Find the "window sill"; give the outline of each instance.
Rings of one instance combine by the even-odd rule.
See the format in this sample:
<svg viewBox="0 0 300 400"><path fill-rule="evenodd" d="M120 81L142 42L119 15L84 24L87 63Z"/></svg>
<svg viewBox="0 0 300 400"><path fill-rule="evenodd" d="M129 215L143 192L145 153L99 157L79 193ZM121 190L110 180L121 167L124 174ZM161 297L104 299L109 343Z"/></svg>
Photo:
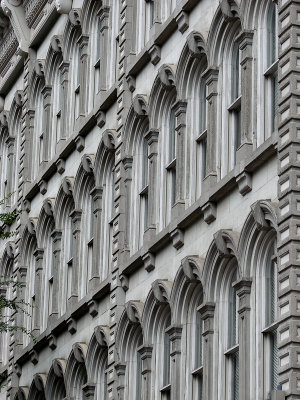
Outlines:
<svg viewBox="0 0 300 400"><path fill-rule="evenodd" d="M160 389L160 392L163 393L170 392L171 390L171 384L169 384Z"/></svg>
<svg viewBox="0 0 300 400"><path fill-rule="evenodd" d="M141 190L139 194L141 196L149 194L148 193L148 185L146 186Z"/></svg>
<svg viewBox="0 0 300 400"><path fill-rule="evenodd" d="M200 133L196 140L198 143L205 139L206 139L207 135L207 129L204 130L204 131Z"/></svg>
<svg viewBox="0 0 300 400"><path fill-rule="evenodd" d="M239 349L239 344L237 344L233 346L224 352L224 355L228 356L233 354L237 352Z"/></svg>
<svg viewBox="0 0 300 400"><path fill-rule="evenodd" d="M273 64L270 65L264 73L264 76L267 77L273 74L278 68L279 59L278 61L277 59Z"/></svg>
<svg viewBox="0 0 300 400"><path fill-rule="evenodd" d="M242 97L241 95L235 100L234 100L232 104L228 107L228 111L233 111L237 109L241 106L241 101Z"/></svg>
<svg viewBox="0 0 300 400"><path fill-rule="evenodd" d="M176 158L174 158L166 167L167 170L170 170L176 167Z"/></svg>
<svg viewBox="0 0 300 400"><path fill-rule="evenodd" d="M262 334L269 333L273 332L274 331L278 328L279 324L279 322L277 321L273 323L268 326L262 330Z"/></svg>
<svg viewBox="0 0 300 400"><path fill-rule="evenodd" d="M201 366L192 371L192 375L194 376L197 375L202 375L203 373L203 366Z"/></svg>

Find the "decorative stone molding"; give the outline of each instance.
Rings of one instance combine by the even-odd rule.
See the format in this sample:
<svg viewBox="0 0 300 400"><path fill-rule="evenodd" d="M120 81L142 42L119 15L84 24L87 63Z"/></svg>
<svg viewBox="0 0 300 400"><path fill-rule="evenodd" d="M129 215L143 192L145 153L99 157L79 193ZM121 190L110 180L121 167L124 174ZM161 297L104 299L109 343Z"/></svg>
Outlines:
<svg viewBox="0 0 300 400"><path fill-rule="evenodd" d="M37 235L36 234L36 229L38 218L32 217L30 218L29 219L27 223L27 227L29 234L31 234L33 236Z"/></svg>
<svg viewBox="0 0 300 400"><path fill-rule="evenodd" d="M88 303L89 313L93 318L98 315L98 304L96 300L90 300Z"/></svg>
<svg viewBox="0 0 300 400"><path fill-rule="evenodd" d="M50 45L54 53L62 53L63 51L63 37L60 35L55 35L51 37Z"/></svg>
<svg viewBox="0 0 300 400"><path fill-rule="evenodd" d="M186 12L182 10L176 17L176 22L178 26L178 30L183 34L189 27L189 14Z"/></svg>
<svg viewBox="0 0 300 400"><path fill-rule="evenodd" d="M17 90L14 95L14 99L17 106L20 107L23 105L23 94L24 94L23 90Z"/></svg>
<svg viewBox="0 0 300 400"><path fill-rule="evenodd" d="M105 125L106 121L106 115L105 111L101 110L100 109L97 113L96 111L95 117L97 122L97 125L100 129L101 128Z"/></svg>
<svg viewBox="0 0 300 400"><path fill-rule="evenodd" d="M48 342L48 345L51 350L55 350L57 347L57 339L55 335L54 334L50 334L50 336L49 334L47 338Z"/></svg>
<svg viewBox="0 0 300 400"><path fill-rule="evenodd" d="M170 236L172 240L173 247L177 250L179 250L184 244L184 234L182 230L178 228L177 228L170 232Z"/></svg>
<svg viewBox="0 0 300 400"><path fill-rule="evenodd" d="M22 366L18 363L14 363L13 366L13 373L15 373L19 378L22 374Z"/></svg>
<svg viewBox="0 0 300 400"><path fill-rule="evenodd" d="M39 190L42 195L46 194L48 186L48 183L44 180L42 180L38 182L38 184Z"/></svg>
<svg viewBox="0 0 300 400"><path fill-rule="evenodd" d="M67 325L68 332L72 335L76 333L77 331L77 323L75 319L71 317L66 321Z"/></svg>
<svg viewBox="0 0 300 400"><path fill-rule="evenodd" d="M220 7L223 15L226 20L230 20L235 18L238 16L239 8L235 0L220 0Z"/></svg>
<svg viewBox="0 0 300 400"><path fill-rule="evenodd" d="M103 132L102 140L105 147L107 151L114 152L115 150L115 144L116 130L110 129L108 129Z"/></svg>
<svg viewBox="0 0 300 400"><path fill-rule="evenodd" d="M52 361L53 370L55 374L58 378L62 378L64 376L66 367L66 360L62 359L59 359L57 358Z"/></svg>
<svg viewBox="0 0 300 400"><path fill-rule="evenodd" d="M167 280L163 280L157 279L151 284L154 296L157 302L161 304L168 303L169 303L170 299L172 286L172 282L171 282Z"/></svg>
<svg viewBox="0 0 300 400"><path fill-rule="evenodd" d="M59 158L56 162L57 171L60 175L64 173L65 171L65 161L63 159Z"/></svg>
<svg viewBox="0 0 300 400"><path fill-rule="evenodd" d="M209 202L202 206L201 210L203 214L204 221L208 224L211 224L216 218L216 207L215 203Z"/></svg>
<svg viewBox="0 0 300 400"><path fill-rule="evenodd" d="M158 75L161 82L163 86L167 88L171 88L175 86L175 80L176 66L172 64L165 64L161 66L158 72Z"/></svg>
<svg viewBox="0 0 300 400"><path fill-rule="evenodd" d="M9 18L19 45L18 51L19 55L23 55L23 56L28 54L28 50L30 39L30 29L25 18L24 8L20 6L19 2L14 2L7 0L1 0L1 6L5 14ZM4 54L1 52L0 50L0 54Z"/></svg>
<svg viewBox="0 0 300 400"><path fill-rule="evenodd" d="M153 253L149 252L148 252L142 256L142 259L144 263L144 267L147 272L148 272L152 271L155 267L155 255Z"/></svg>
<svg viewBox="0 0 300 400"><path fill-rule="evenodd" d="M0 114L0 128L1 126L7 128L8 126L8 122L9 116L7 111L5 110L3 110Z"/></svg>
<svg viewBox="0 0 300 400"><path fill-rule="evenodd" d="M84 171L88 174L92 174L94 170L95 156L94 154L84 154L82 158L82 164Z"/></svg>
<svg viewBox="0 0 300 400"><path fill-rule="evenodd" d="M6 243L5 248L5 249L8 259L13 259L15 254L15 242L11 241L10 241Z"/></svg>
<svg viewBox="0 0 300 400"><path fill-rule="evenodd" d="M94 399L95 390L96 388L95 384L89 382L82 386L82 390L84 394L85 398L90 399L88 398Z"/></svg>
<svg viewBox="0 0 300 400"><path fill-rule="evenodd" d="M239 191L243 196L250 192L252 189L252 178L250 174L244 171L245 172L243 172L237 176L236 177L236 181L238 185Z"/></svg>
<svg viewBox="0 0 300 400"><path fill-rule="evenodd" d="M56 9L59 14L67 14L71 11L72 7L72 0L55 0L55 5Z"/></svg>
<svg viewBox="0 0 300 400"><path fill-rule="evenodd" d="M107 326L100 325L100 326L95 327L94 332L97 342L99 346L104 348L108 347L109 343L110 333L110 328Z"/></svg>
<svg viewBox="0 0 300 400"><path fill-rule="evenodd" d="M206 41L201 33L194 31L188 35L187 40L187 44L190 55L193 57L201 58L202 56L207 54L207 48Z"/></svg>
<svg viewBox="0 0 300 400"><path fill-rule="evenodd" d="M268 200L260 200L255 203L251 205L252 215L255 221L257 229L260 230L266 230L270 229L270 226L276 226L277 224L277 215L276 217L277 204L273 203Z"/></svg>
<svg viewBox="0 0 300 400"><path fill-rule="evenodd" d="M136 115L142 117L144 117L148 115L148 96L140 94L139 94L135 96L132 103L133 105L133 109Z"/></svg>
<svg viewBox="0 0 300 400"><path fill-rule="evenodd" d="M28 199L24 199L23 202L23 208L28 214L31 210L31 203Z"/></svg>
<svg viewBox="0 0 300 400"><path fill-rule="evenodd" d="M144 305L144 303L140 301L136 301L130 300L125 304L125 308L127 316L130 322L134 324L141 323L142 316Z"/></svg>
<svg viewBox="0 0 300 400"><path fill-rule="evenodd" d="M74 179L75 181L74 177L64 177L62 181L62 187L64 194L68 197L72 196L73 195Z"/></svg>
<svg viewBox="0 0 300 400"><path fill-rule="evenodd" d="M78 363L84 363L86 358L87 350L87 345L84 343L77 342L72 345L72 347L73 353L75 358Z"/></svg>
<svg viewBox="0 0 300 400"><path fill-rule="evenodd" d="M55 199L53 198L48 198L43 201L43 208L46 214L51 217L53 216L53 212L55 203Z"/></svg>
<svg viewBox="0 0 300 400"><path fill-rule="evenodd" d="M128 87L131 92L135 92L134 91L136 87L136 80L134 76L130 75L129 74L126 78L126 79L128 86Z"/></svg>
<svg viewBox="0 0 300 400"><path fill-rule="evenodd" d="M204 259L200 258L197 256L186 256L181 262L182 269L184 273L187 280L195 282L196 281L200 281L200 278L202 274L204 262Z"/></svg>
<svg viewBox="0 0 300 400"><path fill-rule="evenodd" d="M222 257L229 258L233 256L237 256L236 253L237 246L238 244L239 234L230 230L220 230L214 234L214 239L219 255L219 257Z"/></svg>
<svg viewBox="0 0 300 400"><path fill-rule="evenodd" d="M160 46L153 44L148 51L150 58L151 62L153 65L157 65L161 58L161 50Z"/></svg>
<svg viewBox="0 0 300 400"><path fill-rule="evenodd" d="M77 9L71 9L69 13L69 19L72 26L76 27L80 27L81 25L81 9L75 8Z"/></svg>
<svg viewBox="0 0 300 400"><path fill-rule="evenodd" d="M27 400L29 392L29 391L28 387L18 387L17 391L15 395L15 399L13 400Z"/></svg>
<svg viewBox="0 0 300 400"><path fill-rule="evenodd" d="M76 150L79 152L81 152L85 147L85 141L84 137L81 136L77 136L75 139Z"/></svg>
<svg viewBox="0 0 300 400"><path fill-rule="evenodd" d="M45 67L45 60L43 59L37 59L35 63L35 67L34 67L36 74L40 77L44 77Z"/></svg>
<svg viewBox="0 0 300 400"><path fill-rule="evenodd" d="M36 373L33 378L36 389L40 392L44 392L45 388L45 387L47 376L46 374Z"/></svg>
<svg viewBox="0 0 300 400"><path fill-rule="evenodd" d="M34 366L35 365L38 363L39 359L39 355L35 349L32 349L29 354L30 356L30 360Z"/></svg>
<svg viewBox="0 0 300 400"><path fill-rule="evenodd" d="M120 277L120 281L121 285L125 292L129 289L129 280L127 276L123 274L121 274Z"/></svg>

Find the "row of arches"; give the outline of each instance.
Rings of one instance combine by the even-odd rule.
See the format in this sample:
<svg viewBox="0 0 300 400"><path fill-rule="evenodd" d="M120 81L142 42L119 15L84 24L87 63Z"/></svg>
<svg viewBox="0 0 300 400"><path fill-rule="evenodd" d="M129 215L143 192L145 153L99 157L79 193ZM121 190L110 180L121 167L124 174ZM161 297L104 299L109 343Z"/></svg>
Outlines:
<svg viewBox="0 0 300 400"><path fill-rule="evenodd" d="M97 327L89 345L75 343L65 367L64 381L60 381L60 390L53 383L53 365L44 380L46 385L39 397L35 397L36 376L31 386L27 399L62 399L66 394L76 399L81 399L87 390L99 393L94 398L101 399L100 387L106 391L112 390L112 386L105 379L105 374L115 368L115 388L120 399L153 399L170 398L173 391L183 399L198 398L209 395L214 398L223 398L224 392L228 398L243 398L243 394L251 394L251 398L268 397L278 384L277 368L278 358L277 333L277 269L275 257L276 253L276 206L268 201L258 201L253 206L240 234L226 230L217 231L204 259L194 254L183 259L174 279L159 279L154 281L147 296L138 300L128 300L118 323L114 348L115 366L106 363L109 327ZM62 394L54 396L53 390ZM97 338L100 329L102 339ZM100 357L99 346L102 350Z"/></svg>

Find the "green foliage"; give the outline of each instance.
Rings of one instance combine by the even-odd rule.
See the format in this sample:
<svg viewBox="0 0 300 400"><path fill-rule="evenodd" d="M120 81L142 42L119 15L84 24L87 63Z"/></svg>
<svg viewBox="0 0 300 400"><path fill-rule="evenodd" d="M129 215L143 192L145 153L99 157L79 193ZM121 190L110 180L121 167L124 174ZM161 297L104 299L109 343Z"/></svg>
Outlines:
<svg viewBox="0 0 300 400"><path fill-rule="evenodd" d="M9 227L16 221L17 217L21 212L22 211L18 211L14 210L14 211L6 213L0 213L0 239L6 239L10 238L14 236L15 232L8 232L5 230ZM8 196L1 200L0 201L0 206L4 204L13 194L14 193L10 193Z"/></svg>

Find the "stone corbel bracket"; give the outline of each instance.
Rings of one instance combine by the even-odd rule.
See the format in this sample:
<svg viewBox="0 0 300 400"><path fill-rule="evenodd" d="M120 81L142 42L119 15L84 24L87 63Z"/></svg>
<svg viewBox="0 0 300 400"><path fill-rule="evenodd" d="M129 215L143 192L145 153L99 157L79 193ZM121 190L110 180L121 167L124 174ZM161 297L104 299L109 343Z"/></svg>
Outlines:
<svg viewBox="0 0 300 400"><path fill-rule="evenodd" d="M72 0L55 0L55 5L56 9L59 14L69 14L72 8Z"/></svg>
<svg viewBox="0 0 300 400"><path fill-rule="evenodd" d="M152 286L153 294L156 301L161 304L169 303L171 298L171 294L173 283L170 281L157 279L159 280L154 281L151 286Z"/></svg>
<svg viewBox="0 0 300 400"><path fill-rule="evenodd" d="M133 109L136 115L140 117L144 117L148 115L148 96L146 95L139 94L135 96L133 100Z"/></svg>
<svg viewBox="0 0 300 400"><path fill-rule="evenodd" d="M24 56L28 54L29 45L30 41L30 29L26 21L25 9L24 8L21 0L16 0L12 1L6 0L1 0L1 6L5 14L10 20L12 26L18 41L19 45L17 52L17 55Z"/></svg>
<svg viewBox="0 0 300 400"><path fill-rule="evenodd" d="M226 230L222 229L220 230L214 234L214 238L215 244L220 258L221 257L230 258L234 256L238 259L237 249L238 247L239 238L239 234L238 233L231 230Z"/></svg>

